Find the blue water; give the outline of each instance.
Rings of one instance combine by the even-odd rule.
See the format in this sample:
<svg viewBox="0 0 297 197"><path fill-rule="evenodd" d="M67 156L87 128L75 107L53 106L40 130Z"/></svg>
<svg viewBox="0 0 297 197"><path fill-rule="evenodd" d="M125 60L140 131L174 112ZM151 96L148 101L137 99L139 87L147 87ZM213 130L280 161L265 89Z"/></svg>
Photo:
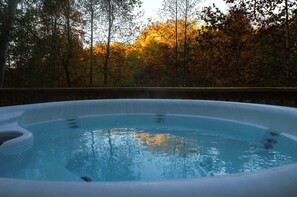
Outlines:
<svg viewBox="0 0 297 197"><path fill-rule="evenodd" d="M34 136L34 147L28 151L17 155L0 155L0 177L37 180L64 181L83 181L81 177L85 177L93 181L127 181L181 179L221 175L253 171L280 166L297 162L297 155L294 151L297 147L297 143L272 131L237 123L200 117L165 115L127 115L84 117L72 117L68 119L27 126L26 129L32 132Z"/></svg>

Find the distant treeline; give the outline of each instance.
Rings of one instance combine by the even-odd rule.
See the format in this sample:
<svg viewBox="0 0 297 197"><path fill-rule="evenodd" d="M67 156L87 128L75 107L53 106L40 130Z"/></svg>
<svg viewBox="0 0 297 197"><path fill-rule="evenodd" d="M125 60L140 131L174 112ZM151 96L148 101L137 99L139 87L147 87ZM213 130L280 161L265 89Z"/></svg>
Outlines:
<svg viewBox="0 0 297 197"><path fill-rule="evenodd" d="M12 16L9 7L8 1L0 1L0 24L1 28L0 43L0 58L5 35L9 33L9 46L5 57L4 82L4 87L102 87L106 86L129 87L144 87L161 86L197 87L246 86L252 87L271 86L297 86L297 7L295 1L283 0L278 1L264 0L259 1L225 0L230 7L228 13L224 13L215 6L200 8L196 0L164 0L163 7L160 11L161 21L150 21L145 27L141 27L138 19L141 14L141 0L55 0L47 1L37 0L35 1L18 1L11 31L7 32L7 25Z"/></svg>

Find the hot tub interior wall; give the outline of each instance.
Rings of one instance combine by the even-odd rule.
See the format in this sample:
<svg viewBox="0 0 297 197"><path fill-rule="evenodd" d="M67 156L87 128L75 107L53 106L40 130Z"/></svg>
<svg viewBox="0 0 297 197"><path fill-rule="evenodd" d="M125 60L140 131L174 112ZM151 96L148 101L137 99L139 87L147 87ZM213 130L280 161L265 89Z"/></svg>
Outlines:
<svg viewBox="0 0 297 197"><path fill-rule="evenodd" d="M40 122L63 119L75 118L83 116L87 116L109 114L130 114L134 113L155 114L159 114L164 115L169 114L192 115L210 117L231 120L266 128L280 132L285 132L296 136L296 123L297 111L294 109L281 107L251 104L231 103L220 102L198 101L181 101L175 100L171 101L165 100L156 100L152 101L148 100L115 100L113 101L91 101L60 103L42 105L38 105L24 112L20 119L20 126L28 125Z"/></svg>

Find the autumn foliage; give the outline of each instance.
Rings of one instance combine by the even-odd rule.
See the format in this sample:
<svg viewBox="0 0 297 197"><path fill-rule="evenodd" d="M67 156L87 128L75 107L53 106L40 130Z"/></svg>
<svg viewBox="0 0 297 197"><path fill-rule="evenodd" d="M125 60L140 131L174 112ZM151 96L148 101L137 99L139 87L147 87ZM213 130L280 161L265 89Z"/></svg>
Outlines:
<svg viewBox="0 0 297 197"><path fill-rule="evenodd" d="M178 20L178 39L176 44L176 21L172 19L152 22L142 29L137 38L132 42L125 43L111 42L108 75L109 80L107 86L127 87L180 86L200 87L205 86L252 86L256 87L265 86L297 86L297 12L293 13L289 20L290 40L290 67L286 66L285 41L285 23L283 22L260 26L253 23L254 21L243 7L234 6L230 8L229 13L225 14L210 9L206 9L203 16L204 21L196 19L187 21L187 59L185 59L184 20ZM60 87L67 86L63 65L67 46L67 36L63 29L56 29L55 34L50 34L37 38L32 35L28 37L28 31L20 27L13 32L21 38L13 42L9 54L5 85L7 87ZM70 78L74 87L89 87L89 67L90 59L93 58L93 86L103 86L105 53L107 47L105 43L97 43L94 47L93 57L90 57L90 50L82 39L78 28L72 39L72 52L69 64ZM184 67L187 60L188 68ZM27 44L23 44L24 38ZM54 30L43 30L49 32ZM20 33L25 36L20 37Z"/></svg>

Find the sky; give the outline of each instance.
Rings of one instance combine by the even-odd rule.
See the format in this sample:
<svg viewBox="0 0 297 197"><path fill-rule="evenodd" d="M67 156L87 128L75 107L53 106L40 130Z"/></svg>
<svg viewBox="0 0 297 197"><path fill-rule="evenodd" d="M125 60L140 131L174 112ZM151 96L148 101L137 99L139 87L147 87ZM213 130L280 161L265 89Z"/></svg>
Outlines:
<svg viewBox="0 0 297 197"><path fill-rule="evenodd" d="M162 4L163 0L142 0L143 2L142 8L144 9L145 13L142 20L147 21L148 18L157 19L158 19L158 13L157 15L158 10L162 7ZM227 6L225 2L222 0L205 0L204 2L200 3L201 8L202 7L212 5L214 2L224 13L227 9Z"/></svg>

